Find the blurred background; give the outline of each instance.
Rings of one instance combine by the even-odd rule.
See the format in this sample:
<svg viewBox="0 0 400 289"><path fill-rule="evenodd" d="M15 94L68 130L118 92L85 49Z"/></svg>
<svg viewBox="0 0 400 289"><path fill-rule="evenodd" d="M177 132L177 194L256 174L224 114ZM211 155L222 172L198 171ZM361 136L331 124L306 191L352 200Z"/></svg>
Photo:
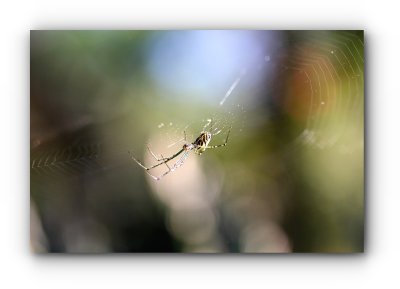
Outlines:
<svg viewBox="0 0 400 289"><path fill-rule="evenodd" d="M184 30L180 31L31 31L30 48L30 131L31 247L34 252L102 253L115 252L217 252L274 253L307 252L340 253L362 252L364 248L364 40L362 31L252 31ZM200 156L192 153L181 167L158 181L153 180L129 155L128 151L148 165L157 163L147 150L147 145L159 156L169 156L179 151L184 143L184 130L190 143L204 130L212 129L214 133L210 145L222 144L231 126L228 146L207 151ZM161 166L151 172L158 176L169 170L166 166Z"/></svg>

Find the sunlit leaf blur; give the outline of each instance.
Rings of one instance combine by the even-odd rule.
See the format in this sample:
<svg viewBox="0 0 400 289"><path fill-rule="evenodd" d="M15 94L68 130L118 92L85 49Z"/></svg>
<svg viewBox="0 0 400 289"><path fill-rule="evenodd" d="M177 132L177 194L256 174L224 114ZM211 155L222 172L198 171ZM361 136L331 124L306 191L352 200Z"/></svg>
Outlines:
<svg viewBox="0 0 400 289"><path fill-rule="evenodd" d="M32 31L30 42L30 97L31 247L34 252L102 253L113 252L233 252L258 253L315 252L362 252L364 248L364 43L362 31L194 31ZM147 165L157 164L147 146L160 158L170 156L179 151L186 142L192 143L203 130L214 130L210 145L222 144L231 126L228 146L207 150L200 156L191 151L184 164L158 181L153 179L133 160L128 152ZM178 159L153 169L151 174L163 175Z"/></svg>

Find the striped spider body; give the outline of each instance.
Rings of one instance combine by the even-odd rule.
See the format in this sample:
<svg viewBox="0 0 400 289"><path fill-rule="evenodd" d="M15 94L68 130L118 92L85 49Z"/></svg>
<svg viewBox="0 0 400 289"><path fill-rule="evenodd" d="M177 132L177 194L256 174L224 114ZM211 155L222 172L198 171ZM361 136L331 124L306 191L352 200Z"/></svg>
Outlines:
<svg viewBox="0 0 400 289"><path fill-rule="evenodd" d="M194 148L194 152L200 155L208 148L208 144L210 143L211 139L212 136L210 132L202 132L199 137L195 140L193 144Z"/></svg>

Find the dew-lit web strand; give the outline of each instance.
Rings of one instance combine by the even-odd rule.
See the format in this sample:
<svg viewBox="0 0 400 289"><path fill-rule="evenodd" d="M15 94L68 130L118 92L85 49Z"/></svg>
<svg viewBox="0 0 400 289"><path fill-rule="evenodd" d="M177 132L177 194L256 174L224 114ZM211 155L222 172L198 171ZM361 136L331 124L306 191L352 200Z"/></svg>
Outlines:
<svg viewBox="0 0 400 289"><path fill-rule="evenodd" d="M313 112L314 110L314 104L315 94L318 90L314 87L310 78L307 72L305 72L307 77L310 88L311 96L311 100L309 106L309 112L307 117L306 128L302 130L304 131L309 132L315 132L315 117ZM286 65L284 70L287 70L305 71L304 69L300 69L296 67ZM312 65L308 62L306 62L305 67L309 66L315 73L315 70ZM320 93L316 95L319 96L319 104L321 101L321 97ZM318 113L319 115L319 111L320 107L318 107ZM320 89L320 86L318 82L318 86Z"/></svg>
<svg viewBox="0 0 400 289"><path fill-rule="evenodd" d="M337 63L339 63L345 75L345 80L347 80L348 93L349 97L345 100L344 105L342 112L343 116L342 121L342 132L344 133L348 119L347 111L348 111L351 102L354 102L352 93L353 89L353 88L350 84L351 79L350 78L346 68L344 67L344 63L345 62L340 59L339 60L340 53L344 57L348 65L350 66L350 63L343 50L332 43L330 43L329 48L330 49L334 48L336 53L332 53L337 60ZM326 42L318 41L314 40L314 42L318 43L321 47L327 45ZM340 99L341 99L346 95L343 91L341 95L340 94Z"/></svg>
<svg viewBox="0 0 400 289"><path fill-rule="evenodd" d="M176 134L181 134L182 136L185 132L187 134L188 131L187 131L190 126L192 126L192 124L189 124L182 128L178 126L174 126L174 136L172 137L170 137L170 139L168 142L167 148L170 148L176 145L181 142L183 142L185 141L185 137L184 136L177 140L176 139ZM188 141L188 137L186 134L186 141ZM172 126L171 124L170 127Z"/></svg>
<svg viewBox="0 0 400 289"><path fill-rule="evenodd" d="M342 87L341 78L339 77L337 72L329 58L326 56L327 52L326 51L325 55L321 55L318 57L312 57L317 58L317 63L324 75L326 81L326 74L324 69L321 64L321 58L325 60L322 63L325 67L334 83L334 89L336 90L336 85L339 84L339 93L336 91L334 92L337 97L334 98L336 102L336 98L337 98L340 102L344 94ZM349 76L346 70L343 66L342 62L336 54L335 57L342 68L344 73L347 77L347 81L349 80ZM305 67L302 69L293 68L293 69L303 71L306 75L307 78L312 86L312 83L308 74ZM354 68L352 63L347 59L347 63L354 72ZM357 97L356 103L353 102L353 109L355 105L357 107L358 101L360 97ZM350 88L349 83L348 84L348 91L353 92L354 88ZM332 70L336 76L338 81L334 78L332 74ZM357 91L356 95L359 96L358 86L355 88ZM335 51L341 51L336 45L335 47ZM329 46L324 41L324 47ZM338 103L334 104L336 109L338 107ZM308 122L307 127L310 128L309 119ZM332 48L332 43L330 43L329 47ZM329 69L328 64L333 69ZM326 93L330 96L330 91ZM357 79L357 82L360 82L360 79ZM355 58L352 52L351 55ZM330 87L326 85L328 89ZM331 101L329 98L327 101ZM344 116L344 122L346 119ZM347 46L348 50L350 48ZM346 111L344 109L344 114ZM315 71L315 68L312 69ZM359 72L362 74L362 71ZM357 52L359 55L358 51ZM307 65L302 65L305 66Z"/></svg>
<svg viewBox="0 0 400 289"><path fill-rule="evenodd" d="M47 153L49 152L42 150L44 151L39 152L37 156L35 156L32 162L31 167L32 170L38 173L42 173L48 171L46 170L52 171L51 168L53 168L53 165L50 165L46 164L46 158L47 160L52 153L53 152ZM47 159L46 157L47 155Z"/></svg>
<svg viewBox="0 0 400 289"><path fill-rule="evenodd" d="M312 61L308 61L303 57L295 55L291 59L292 64L291 69L299 70L304 72L307 78L309 85L310 85L311 99L309 106L309 114L307 118L306 130L311 132L315 132L316 128L316 119L318 119L320 109L321 102L323 101L321 97L321 87L318 74L314 66ZM319 89L314 88L312 78L307 70L310 69L311 75L316 75L318 80L317 85ZM317 95L319 98L317 103L313 102L315 101L314 93L319 92ZM298 63L304 68L302 69L296 68ZM299 49L296 50L303 52L299 55L304 55L303 51ZM315 106L317 109L316 113L313 113Z"/></svg>
<svg viewBox="0 0 400 289"><path fill-rule="evenodd" d="M183 138L180 139L168 145L167 148L170 148L174 146L180 142L185 141L185 139Z"/></svg>
<svg viewBox="0 0 400 289"><path fill-rule="evenodd" d="M329 60L325 55L323 56L312 57L316 59L319 66L324 72L324 77L326 78L326 75L329 75L330 79L334 85L329 85L330 82L326 79L324 80L326 81L327 99L325 103L327 105L328 109L324 108L325 112L329 114L334 114L336 111L336 100L337 94L335 78L333 76L331 69L329 69L328 64ZM329 89L332 87L333 92Z"/></svg>
<svg viewBox="0 0 400 289"><path fill-rule="evenodd" d="M226 100L232 92L238 83L240 82L241 78L242 77L238 77L231 86L227 92L224 97L220 102L219 104L222 106Z"/></svg>
<svg viewBox="0 0 400 289"><path fill-rule="evenodd" d="M347 77L348 89L348 93L350 93L350 99L354 100L351 106L349 100L347 105L344 110L345 115L349 114L345 112L349 109L355 111L358 106L359 101L361 97L359 90L359 84L361 80L358 77L356 80L357 84L350 86L349 84L351 79L349 75L343 65L343 62L339 58L337 54L335 56L338 62L342 68L344 73ZM356 75L355 66L356 64L359 69L359 75L362 76L362 71L353 53L351 53L349 46L344 43L340 43L345 46L350 53L353 61L349 60L344 51L342 51L339 47L335 46L336 51L342 53L345 59L347 64L354 74ZM323 46L328 46L326 43L319 43ZM345 125L347 120L344 116L343 120ZM341 95L342 97L346 94L343 91ZM358 109L359 114L363 110ZM335 75L338 72L334 69ZM332 43L329 45L331 48ZM329 61L330 65L333 64ZM341 84L340 80L339 82L340 86ZM355 89L355 95L353 95ZM317 41L320 42L322 41Z"/></svg>
<svg viewBox="0 0 400 289"><path fill-rule="evenodd" d="M210 127L210 123L211 124L213 120L210 118L208 118L206 124L204 125L202 130L204 131L209 125Z"/></svg>
<svg viewBox="0 0 400 289"><path fill-rule="evenodd" d="M312 109L317 111L314 114L314 111L310 117L311 119L312 117L312 126L310 130L314 133L319 131L321 128L321 120L320 122L321 116L321 111L322 111L321 107L321 103L326 102L326 100L322 98L322 94L323 88L321 85L320 73L318 73L316 66L311 63L309 66L310 66L313 73L316 77L317 81L316 80L317 86L317 87L314 91L318 98L317 102L313 103L311 103Z"/></svg>
<svg viewBox="0 0 400 289"><path fill-rule="evenodd" d="M329 50L333 55L332 45L329 46L330 49L326 51L322 50L320 55L317 56L313 55L312 56L305 54L306 59L310 59L314 67L316 64L321 71L324 77L325 81L323 85L326 89L327 97L325 101L324 99L324 104L329 102L329 113L335 113L337 106L338 106L337 99L338 97L340 99L339 95L336 89L337 84L335 79L332 75L332 71L328 68L327 62L329 64L336 75L338 76L336 71L332 64L332 62L327 56ZM329 89L329 83L326 77L327 73L333 81L334 96L333 98ZM322 123L320 123L318 128L325 127ZM330 105L332 103L332 99L334 99L334 106ZM311 44L316 41L310 40ZM340 80L338 82L341 88ZM316 75L320 75L317 72L316 70ZM326 69L325 71L324 66ZM323 43L326 44L326 42ZM328 111L325 112L328 113ZM319 47L321 46L316 46Z"/></svg>
<svg viewBox="0 0 400 289"><path fill-rule="evenodd" d="M287 68L298 71L302 72L306 75L307 79L307 83L309 84L310 88L311 96L311 100L309 106L309 110L308 114L306 127L302 132L309 133L307 132L313 133L317 130L316 123L320 116L321 107L321 103L325 102L327 100L323 100L321 94L322 89L320 79L319 73L318 72L311 61L304 61L304 57L301 58L301 60L298 60L299 56L295 55L290 58L291 62ZM317 80L317 88L315 88L311 80L311 78L307 71L309 66L313 75L316 75ZM314 103L315 98L314 93L319 97L318 102ZM298 52L300 51L303 52L303 49L299 49L298 47L294 50ZM300 63L303 68L301 69L296 66ZM316 107L316 111L314 114L314 105ZM298 53L302 55L308 55L303 53Z"/></svg>
<svg viewBox="0 0 400 289"><path fill-rule="evenodd" d="M346 77L345 78L347 86L347 90L346 93L344 93L342 97L348 96L345 100L343 108L343 112L344 116L343 118L342 125L343 130L341 134L344 135L347 129L347 125L349 118L346 112L350 111L351 104L353 96L352 94L353 90L353 87L351 82L351 78L347 70L344 65L345 60L348 64L349 63L344 52L340 49L338 49L338 53L335 56L343 71ZM339 59L339 53L341 54L342 58L343 59Z"/></svg>
<svg viewBox="0 0 400 289"><path fill-rule="evenodd" d="M352 38L351 43L352 43L354 48L358 55L361 63L363 66L364 62L364 58L361 55L354 41L352 40L356 37L357 42L360 44L360 47L364 55L364 44L361 40L361 39L352 34L351 33ZM360 68L360 76L358 80L359 80L363 96L365 92L364 85L364 72L363 68L364 67ZM363 114L364 110L360 108L359 113L359 125L362 131L363 129L364 131L364 119ZM363 102L364 104L364 99Z"/></svg>
<svg viewBox="0 0 400 289"><path fill-rule="evenodd" d="M45 174L48 176L64 176L75 177L84 171L86 174L90 173L94 173L115 167L118 165L110 166L106 166L98 161L101 153L100 144L96 142L96 144L73 146L69 146L63 149L36 152L31 163L31 167L32 171L38 174ZM112 153L114 155L125 155L119 149Z"/></svg>
<svg viewBox="0 0 400 289"><path fill-rule="evenodd" d="M333 76L331 71L327 65L327 63L330 63L329 59L325 56L311 56L307 57L313 61L311 61L313 68L316 64L322 73L325 81L322 86L324 90L326 90L325 98L319 97L322 99L321 103L317 103L318 110L320 111L322 105L325 113L334 113L336 104L336 98L337 97L332 97L332 93L330 89L329 82L326 75L328 75L335 85L333 85L333 91L334 89L333 95L335 96L337 92L336 91L336 82ZM318 129L321 129L321 127L324 127L324 124L322 122L318 125ZM300 50L304 56L304 49L300 49ZM325 103L329 109L329 112L326 108ZM315 69L316 74L320 74ZM301 65L306 66L305 63ZM303 62L302 60L298 62Z"/></svg>
<svg viewBox="0 0 400 289"><path fill-rule="evenodd" d="M311 80L307 72L303 69L298 68L290 66L288 66L288 69L297 71L304 74L306 76L308 85L310 86L310 99L311 97L310 103L308 109L308 114L306 124L306 130L310 125L312 112L313 108L312 109L314 94L314 88L313 88ZM304 128L303 131L305 130Z"/></svg>
<svg viewBox="0 0 400 289"><path fill-rule="evenodd" d="M230 95L231 95L234 90L238 84L241 80L243 76L247 73L247 70L243 68L239 76L237 77L228 90L225 94L223 98L220 102L219 105L222 106Z"/></svg>
<svg viewBox="0 0 400 289"><path fill-rule="evenodd" d="M355 86L355 95L351 111L357 111L357 108L359 108L359 104L362 98L362 96L359 90L360 82L360 78L356 76L359 76L363 74L363 73L359 64L351 50L347 44L348 43L343 43L341 42L347 49L353 57L351 63L350 60L346 57L348 56L345 57L347 61L348 65L352 71L354 75L353 79L355 78L356 83ZM356 71L358 67L358 74ZM358 110L359 112L361 111L362 113L362 110ZM361 118L361 114L360 112L360 116Z"/></svg>
<svg viewBox="0 0 400 289"><path fill-rule="evenodd" d="M354 34L345 33L343 34L339 34L337 38L339 38L344 41L345 41L346 45L350 44L353 46L354 50L358 57L359 61L360 62L356 61L356 58L352 52L352 55L354 58L360 71L362 70L360 66L358 64L359 62L364 64L364 59L357 48L356 43L355 45L354 37L356 37L357 41L358 42L359 42L361 47L364 48L364 44L361 40L361 39L355 36ZM351 50L349 46L347 47Z"/></svg>
<svg viewBox="0 0 400 289"><path fill-rule="evenodd" d="M355 78L357 83L356 87L356 91L357 95L360 95L359 88L360 84L362 84L360 78L363 74L363 71L359 64L359 63L353 53L348 44L348 42L347 42L345 43L344 43L347 49L350 53L352 57L352 64L349 63L349 64L353 71L354 75L353 79L354 78ZM359 107L360 98L359 96L356 100L358 101L354 103L353 108L355 111L357 107ZM359 118L361 121L362 123L362 110L359 110L360 118ZM350 39L349 39L353 46L354 48L354 44L352 40ZM354 69L359 70L358 71L358 73L356 73ZM357 49L356 50L358 55L360 56ZM345 37L339 37L342 39Z"/></svg>
<svg viewBox="0 0 400 289"><path fill-rule="evenodd" d="M38 156L33 159L32 162L31 168L35 168L46 167L56 164L61 163L78 161L86 159L95 159L99 152L99 150L93 150L94 145L95 146L98 147L98 144L89 146L92 150L88 151L88 146L72 146L63 149L55 150L49 151L51 152L44 151ZM69 158L73 155L72 150L78 150L74 158ZM64 156L68 160L61 160ZM65 156L67 152L68 156Z"/></svg>
<svg viewBox="0 0 400 289"><path fill-rule="evenodd" d="M322 95L322 91L323 91L321 86L320 73L318 73L318 72L315 65L313 65L311 66L317 78L317 83L318 87L317 91L316 91L319 97L319 100L315 105L317 109L316 115L314 116L313 117L318 120L320 120L321 116L321 103L323 102ZM320 128L321 121L317 121L319 122L315 122L314 126L314 130L318 131Z"/></svg>
<svg viewBox="0 0 400 289"><path fill-rule="evenodd" d="M223 98L219 103L220 106L222 106L228 98L233 92L241 80L247 73L247 68L243 68L241 71L240 75L236 78L225 94ZM259 65L259 70L265 63L270 61L270 57L269 55L265 55L263 59L264 60L262 64ZM213 133L213 135L217 135L221 132L224 127L223 125L223 128L218 131L215 133ZM208 125L210 124L206 124L206 126Z"/></svg>
<svg viewBox="0 0 400 289"><path fill-rule="evenodd" d="M71 172L71 167L69 171L64 167L58 168L57 163L55 163L45 164L45 156L48 155L46 156L50 155L46 152L42 152L39 156L35 158L32 162L31 168L36 172L40 174L45 173L54 173L56 168L64 173L67 172L69 175ZM65 162L64 160L63 164L67 164L66 160Z"/></svg>
<svg viewBox="0 0 400 289"><path fill-rule="evenodd" d="M333 114L337 114L338 111L340 111L338 103L338 101L341 101L342 89L342 84L340 80L340 78L335 68L332 63L331 58L325 55L319 57L322 58L324 64L331 77L333 86L333 97L329 100L331 104L330 103L330 108L329 113ZM331 139L332 144L336 143L338 139L338 135L334 135Z"/></svg>
<svg viewBox="0 0 400 289"><path fill-rule="evenodd" d="M323 73L324 78L325 82L326 96L325 94L326 99L323 104L324 104L324 108L323 109L325 114L330 114L335 113L332 106L330 105L331 101L335 98L336 87L334 84L333 88L334 92L332 92L330 88L331 88L330 81L334 81L334 79L332 75L325 62L327 62L326 61L325 57L321 56L316 56L318 57L312 57L316 59L316 63ZM321 122L321 126L326 127L327 125L327 118L322 124ZM329 79L328 81L327 75L329 75Z"/></svg>
<svg viewBox="0 0 400 289"><path fill-rule="evenodd" d="M352 71L353 75L356 75L356 73L351 62L344 51L340 50L340 51L343 55L344 59L345 60L347 65ZM350 103L352 99L353 101L353 109L354 107L354 102L358 101L357 100L357 97L356 97L354 97L354 101L353 99L353 95L350 96L348 103L349 101L348 105L349 109L352 105ZM345 68L344 69L349 82L350 84L352 79ZM357 96L358 96L359 95L358 90L358 85L355 85L356 95ZM353 89L354 91L353 86L349 86L350 95L351 93L352 95ZM343 45L346 47L348 46L344 43L339 42Z"/></svg>
<svg viewBox="0 0 400 289"><path fill-rule="evenodd" d="M316 60L308 56L305 56L306 64L307 62L309 67L310 66L312 67L313 75L314 73L317 77L319 87L321 87L320 78L319 79L319 74L315 67L315 62L319 63ZM321 108L320 107L320 103L318 103L315 106L318 108L318 112L316 117L313 122L313 126L311 128L307 128L310 130L314 132L318 132L321 127L321 126L319 123L319 118L320 114L319 112ZM322 90L318 92L321 94ZM321 101L321 95L320 98L319 102ZM314 103L312 106L314 107ZM326 100L329 101L330 103L330 100Z"/></svg>
<svg viewBox="0 0 400 289"><path fill-rule="evenodd" d="M342 97L344 94L344 93L340 77L338 77L338 83L340 87L339 93L336 94L334 98L338 100L336 104L334 112L337 111L341 111L340 108L342 104ZM339 48L331 44L329 44L329 49L327 49L327 51L331 50L331 54L334 54L334 50L332 50L332 47L334 47L335 51L339 51ZM335 68L332 64L332 61L327 61L333 66L333 70L337 76L337 72ZM346 117L342 116L344 117L339 117L339 119L343 119ZM337 60L337 55L335 55L334 56ZM337 62L340 63L340 61ZM329 58L328 60L330 60ZM324 43L325 45L325 42ZM326 53L327 55L327 52ZM335 85L336 87L336 84Z"/></svg>
<svg viewBox="0 0 400 289"><path fill-rule="evenodd" d="M314 98L314 90L311 79L306 71L304 71L305 74L308 80L309 85L310 87L311 95L311 99L309 107L309 114L307 118L307 124L306 122L307 128L310 124L312 111L312 106Z"/></svg>
<svg viewBox="0 0 400 289"><path fill-rule="evenodd" d="M360 78L361 87L363 95L364 95L365 91L365 84L364 79L365 81L364 72L364 67L363 65L363 69L361 73ZM361 130L364 130L364 109L360 110L359 125L361 128ZM364 43L360 40L362 39L357 38L358 42L359 42L364 56ZM357 48L355 47L355 49L357 52L357 53L361 59L362 64L364 65L364 58L360 54ZM365 104L365 100L363 100L363 104ZM353 34L353 40L355 36ZM355 46L355 44L353 45Z"/></svg>
<svg viewBox="0 0 400 289"><path fill-rule="evenodd" d="M364 63L364 59L358 50L355 42L358 42L362 48L363 46L364 48L364 44L359 37L357 37L354 33L344 32L343 33L338 35L338 38L345 38L346 42L350 41L350 42L353 46L358 56L361 63Z"/></svg>
<svg viewBox="0 0 400 289"><path fill-rule="evenodd" d="M87 163L86 159L90 158L90 161L92 156L80 156L70 159L58 161L57 157L60 153L64 154L65 149L54 152L52 151L49 153L44 152L41 156L33 160L31 168L36 171L40 172L48 170L54 173L56 169L65 173L72 174L82 169L76 169L76 164L80 167L90 167L90 164ZM52 157L52 161L50 163L49 161ZM68 157L72 154L69 152ZM65 164L69 165L66 168ZM47 157L44 156L47 155Z"/></svg>
<svg viewBox="0 0 400 289"><path fill-rule="evenodd" d="M43 168L41 164L42 160L45 156L45 152L43 152L37 157L36 157L32 160L31 167L32 170L38 173L42 173L40 172L44 169L41 168ZM51 171L53 171L50 168L48 169Z"/></svg>
<svg viewBox="0 0 400 289"><path fill-rule="evenodd" d="M308 131L306 131L310 128L311 124L311 117L313 108L314 90L311 79L310 78L307 72L303 69L298 68L290 66L285 66L284 68L285 70L292 69L298 71L304 71L305 74L307 78L307 82L310 87L311 97L311 99L308 110L308 114L306 123L306 127L299 136L299 137L296 138L294 142L297 143L304 137L307 137Z"/></svg>
<svg viewBox="0 0 400 289"><path fill-rule="evenodd" d="M315 124L315 130L319 131L323 130L324 126L324 119L322 118L324 113L326 113L325 110L325 104L326 104L331 101L330 100L330 92L328 86L326 85L327 81L325 72L318 60L317 61L313 61L313 63L312 67L314 71L317 76L318 80L319 93L320 97L319 98L319 102L314 105L317 107L317 113L316 118L320 120ZM323 81L320 76L322 73Z"/></svg>

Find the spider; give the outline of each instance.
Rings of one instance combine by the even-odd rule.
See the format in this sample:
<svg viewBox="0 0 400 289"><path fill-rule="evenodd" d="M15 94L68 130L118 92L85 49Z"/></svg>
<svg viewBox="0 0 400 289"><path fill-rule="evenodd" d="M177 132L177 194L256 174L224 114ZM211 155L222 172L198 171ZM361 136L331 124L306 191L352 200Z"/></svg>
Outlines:
<svg viewBox="0 0 400 289"><path fill-rule="evenodd" d="M181 149L176 153L169 157L165 158L162 154L160 159L153 153L149 146L146 147L150 153L155 159L158 163L152 166L147 167L134 157L129 150L128 152L132 159L140 166L146 170L146 171L153 179L158 181L165 176L170 173L174 171L178 168L183 165L188 156L190 151L194 151L196 154L200 155L208 149L212 149L220 147L223 147L227 145L231 127L230 127L227 134L226 138L223 144L217 145L209 146L209 144L213 135L211 132L206 131L202 131L195 141L193 143L185 143ZM158 177L151 174L149 171L163 164L167 166L168 170ZM168 162L178 157L179 156L181 157L177 160L172 167L168 165ZM186 142L186 133L184 130L184 138L185 142Z"/></svg>

